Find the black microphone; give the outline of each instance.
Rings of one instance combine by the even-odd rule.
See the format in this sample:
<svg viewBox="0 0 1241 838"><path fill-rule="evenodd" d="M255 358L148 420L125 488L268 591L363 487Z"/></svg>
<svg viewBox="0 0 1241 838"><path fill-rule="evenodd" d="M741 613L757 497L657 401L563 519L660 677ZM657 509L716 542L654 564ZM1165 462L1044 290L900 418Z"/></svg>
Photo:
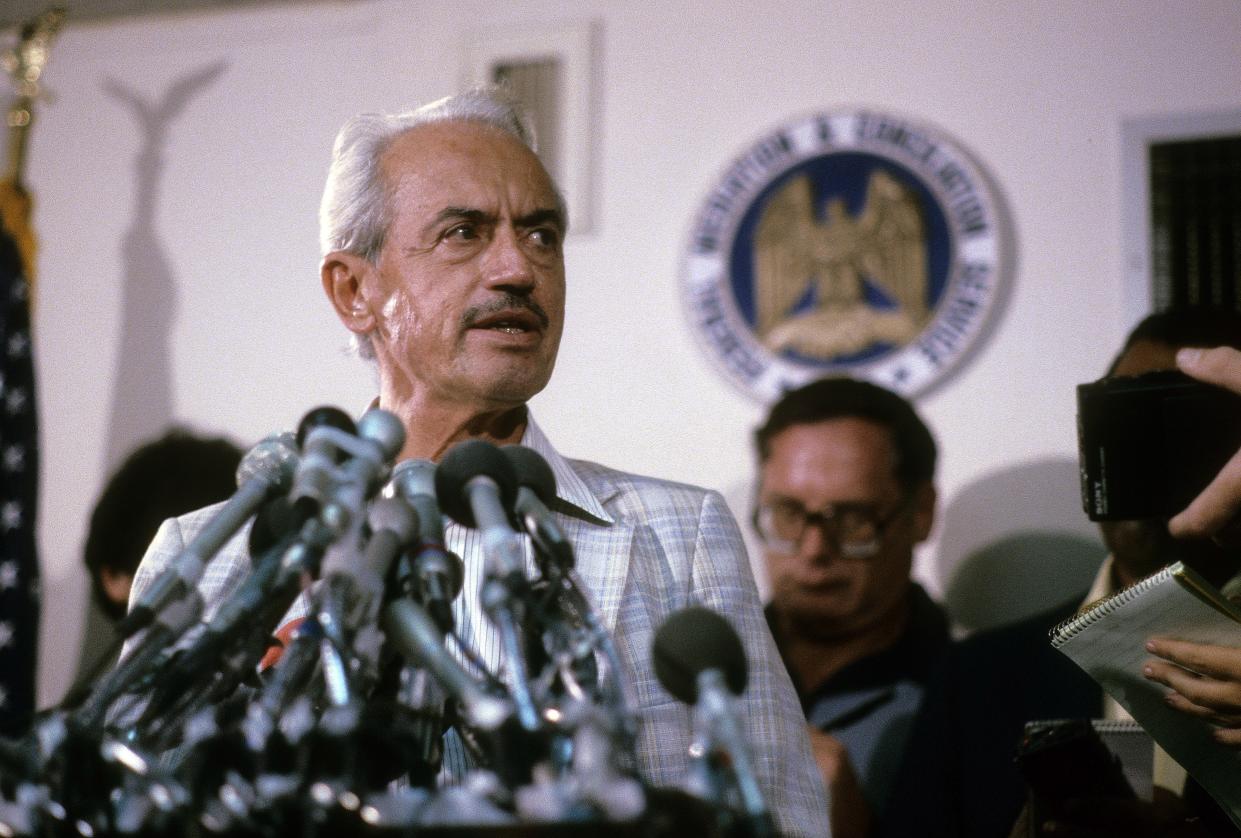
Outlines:
<svg viewBox="0 0 1241 838"><path fill-rule="evenodd" d="M298 460L292 434L282 433L269 436L252 448L241 461L237 473L238 490L199 532L145 592L118 626L120 637L128 638L151 622L155 614L171 600L184 594L196 585L207 563L229 538L243 526L266 499L287 491L292 483Z"/></svg>
<svg viewBox="0 0 1241 838"><path fill-rule="evenodd" d="M532 449L518 445L508 445L500 449L512 466L517 478L518 486L514 499L513 510L517 519L543 553L556 561L562 571L573 567L574 561L572 546L552 516L547 506L556 496L556 480L553 470L543 457Z"/></svg>
<svg viewBox="0 0 1241 838"><path fill-rule="evenodd" d="M116 699L156 666L162 655L189 629L197 623L202 614L203 602L196 590L191 590L189 595L181 597L162 610L133 648L103 680L96 684L85 703L74 713L75 717L86 729L92 729L104 723L109 709Z"/></svg>
<svg viewBox="0 0 1241 838"><path fill-rule="evenodd" d="M500 449L513 465L518 481L513 510L521 525L530 536L540 556L551 559L555 568L541 567L542 574L551 581L557 573L562 579L553 589L562 597L562 602L587 631L595 649L602 653L607 663L606 676L600 683L621 754L633 754L637 735L637 721L629 706L623 687L621 659L613 637L606 627L585 584L576 570L573 548L546 505L556 497L556 477L551 467L539 453L525 446L509 445Z"/></svg>
<svg viewBox="0 0 1241 838"><path fill-rule="evenodd" d="M654 671L661 684L679 700L695 706L702 724L695 750L701 750L708 764L729 765L752 835L775 836L774 824L759 787L748 742L745 738L734 705L734 697L744 691L747 679L747 663L743 645L729 622L717 613L704 607L692 606L676 612L667 618L656 633L652 650ZM725 760L711 760L712 752L726 756Z"/></svg>
<svg viewBox="0 0 1241 838"><path fill-rule="evenodd" d="M416 513L400 497L381 498L371 502L367 511L371 533L361 554L351 562L325 560L323 566L323 582L316 592L311 613L319 621L326 637L341 648L348 637L352 636L355 654L354 675L361 679L372 678L379 661L379 635L374 629L385 592L385 585L392 563L413 539L416 529Z"/></svg>
<svg viewBox="0 0 1241 838"><path fill-rule="evenodd" d="M417 536L419 516L404 499L396 497L382 497L373 501L368 508L368 522L371 532L364 554L362 568L367 577L375 579L380 590L394 560Z"/></svg>
<svg viewBox="0 0 1241 838"><path fill-rule="evenodd" d="M435 473L435 488L442 508L450 516L465 526L480 529L488 564L488 575L505 578L516 575L524 580L523 565L520 546L505 509L511 508L516 495L517 479L509 460L494 445L482 440L469 440L456 446L446 454Z"/></svg>
<svg viewBox="0 0 1241 838"><path fill-rule="evenodd" d="M348 434L355 434L357 430L356 425L348 413L334 406L328 405L322 405L307 412L299 423L296 433L296 441L299 447L304 449L310 433L316 428L325 426L338 428Z"/></svg>
<svg viewBox="0 0 1241 838"><path fill-rule="evenodd" d="M479 729L490 731L495 730L513 713L509 702L488 692L479 681L470 675L445 649L441 633L426 611L407 598L397 598L384 608L383 627L387 638L415 665L430 671L450 695L460 702L467 721Z"/></svg>
<svg viewBox="0 0 1241 838"><path fill-rule="evenodd" d="M357 441L347 452L352 456L347 462L344 474L348 482L359 484L368 498L376 493L388 476L387 469L401 452L406 442L406 431L400 419L391 411L375 408L364 413L357 425Z"/></svg>
<svg viewBox="0 0 1241 838"><path fill-rule="evenodd" d="M367 410L356 426L336 408L317 408L304 418L298 434L304 440L302 461L293 482L292 496L295 503L309 515L320 515L325 523L343 533L356 523L355 519L365 499L373 495L387 475L387 467L401 451L405 442L405 429L399 418L384 409Z"/></svg>
<svg viewBox="0 0 1241 838"><path fill-rule="evenodd" d="M343 602L351 606L359 595L378 601L391 561L412 538L417 524L414 511L401 499L388 498L371 505L372 543L367 547L374 555L362 555L363 516L367 514L366 503L378 490L387 474L388 465L399 453L405 442L405 428L393 413L372 408L358 422L356 437L338 433L336 428L313 430L307 438L307 446L316 452L309 471L314 472L309 479L299 471L295 492L309 483L314 483L313 502L323 523L335 531L341 541L325 556L321 572L327 584L337 586L340 578L348 579ZM327 445L344 455L341 463L320 471L318 465L330 457ZM295 495L294 505L305 510L308 495Z"/></svg>
<svg viewBox="0 0 1241 838"><path fill-rule="evenodd" d="M332 436L313 433L320 428L330 428L351 436L357 432L357 427L350 416L338 408L331 406L320 406L309 411L299 423L295 439L303 454L294 478L291 495L303 516L308 517L317 513L330 488L332 471L339 462L339 451L333 444Z"/></svg>
<svg viewBox="0 0 1241 838"><path fill-rule="evenodd" d="M497 447L483 440L469 440L456 446L445 455L435 474L436 492L444 511L465 526L478 528L481 534L485 558L485 575L479 602L497 630L511 676L511 689L519 724L528 732L536 731L540 725L538 711L533 700L520 628L522 624L529 585L525 576L521 545L507 513L516 495L517 479L509 460Z"/></svg>
<svg viewBox="0 0 1241 838"><path fill-rule="evenodd" d="M417 597L443 633L451 632L453 625L451 604L460 591L463 579L463 567L460 559L445 549L442 518L435 490L436 465L428 460L414 459L401 462L394 468L391 480L394 489L417 513L418 536L411 560L411 573L415 580Z"/></svg>
<svg viewBox="0 0 1241 838"><path fill-rule="evenodd" d="M225 598L187 648L173 654L159 671L153 696L139 721L143 725L192 699L191 687L220 669L220 658L233 641L249 632L270 631L301 592L303 572L317 577L318 561L332 536L314 518L303 521L302 515L287 497L277 496L260 510L249 535L253 569L241 584Z"/></svg>

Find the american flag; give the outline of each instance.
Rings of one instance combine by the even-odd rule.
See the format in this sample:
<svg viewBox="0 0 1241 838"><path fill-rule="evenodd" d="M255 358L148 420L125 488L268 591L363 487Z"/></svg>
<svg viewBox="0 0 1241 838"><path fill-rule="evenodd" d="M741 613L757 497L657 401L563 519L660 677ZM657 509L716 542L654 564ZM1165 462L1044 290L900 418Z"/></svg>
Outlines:
<svg viewBox="0 0 1241 838"><path fill-rule="evenodd" d="M16 735L27 727L35 706L35 680L39 618L39 568L35 545L38 464L36 409L30 328L29 287L15 238L0 225L0 734Z"/></svg>

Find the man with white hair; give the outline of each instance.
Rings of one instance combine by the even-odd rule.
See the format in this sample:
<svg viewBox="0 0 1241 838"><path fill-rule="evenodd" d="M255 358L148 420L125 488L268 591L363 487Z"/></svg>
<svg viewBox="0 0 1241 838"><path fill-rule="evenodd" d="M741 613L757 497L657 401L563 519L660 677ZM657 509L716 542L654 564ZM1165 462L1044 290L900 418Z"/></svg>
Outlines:
<svg viewBox="0 0 1241 838"><path fill-rule="evenodd" d="M321 283L362 356L373 358L378 374L378 405L401 418L408 437L400 457L436 459L467 438L526 445L546 457L557 478L557 497L550 507L577 552L578 567L614 635L642 724L638 745L639 770L655 786L679 784L685 779L692 731L690 710L665 692L653 674L650 642L669 613L693 603L725 613L741 637L751 666L747 690L739 703L761 786L783 834L822 835L828 831L823 787L813 765L799 705L767 629L738 529L718 492L629 474L559 455L534 422L525 404L550 379L562 333L565 295L563 240L568 224L565 204L534 150L530 132L518 111L494 91L472 91L399 115L363 115L348 122L338 136L321 210ZM478 535L449 522L445 540L465 562L466 580L455 614L459 630L494 668L504 657L477 598L484 556ZM240 536L211 564L200 587L210 605L238 584L249 566ZM201 515L168 523L139 571L134 597L205 520Z"/></svg>

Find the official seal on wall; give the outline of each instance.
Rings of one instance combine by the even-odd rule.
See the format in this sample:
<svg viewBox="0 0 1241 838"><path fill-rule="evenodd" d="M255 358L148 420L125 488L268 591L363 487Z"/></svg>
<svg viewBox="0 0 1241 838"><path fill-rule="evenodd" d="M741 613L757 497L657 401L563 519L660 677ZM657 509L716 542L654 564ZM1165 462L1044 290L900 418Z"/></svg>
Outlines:
<svg viewBox="0 0 1241 838"><path fill-rule="evenodd" d="M930 128L887 114L859 110L816 114L775 129L734 161L712 188L695 220L682 270L682 293L694 330L709 355L732 381L760 401L773 401L783 391L824 375L846 374L874 381L909 396L922 392L953 369L980 334L999 294L1001 249L996 200L975 164L947 137Z"/></svg>

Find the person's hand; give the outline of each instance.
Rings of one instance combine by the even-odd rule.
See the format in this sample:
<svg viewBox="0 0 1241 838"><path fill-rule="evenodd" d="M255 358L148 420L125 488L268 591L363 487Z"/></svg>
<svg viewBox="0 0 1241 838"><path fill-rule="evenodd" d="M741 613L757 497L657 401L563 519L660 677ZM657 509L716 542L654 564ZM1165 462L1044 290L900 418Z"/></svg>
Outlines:
<svg viewBox="0 0 1241 838"><path fill-rule="evenodd" d="M871 814L845 747L838 739L809 725L808 729L813 756L828 789L830 805L830 819L833 838L864 838L871 830Z"/></svg>
<svg viewBox="0 0 1241 838"><path fill-rule="evenodd" d="M1241 531L1235 524L1241 509L1241 449L1229 461L1207 487L1182 511L1170 520L1169 529L1175 537L1201 537L1214 536L1219 540L1233 542ZM1241 353L1227 346L1211 349L1182 349L1177 354L1177 365L1185 373L1201 381L1221 386L1241 394Z"/></svg>
<svg viewBox="0 0 1241 838"><path fill-rule="evenodd" d="M1234 748L1241 748L1241 649L1160 638L1147 640L1146 649L1158 657L1147 661L1143 668L1145 677L1173 689L1165 698L1169 705L1182 712L1205 719L1218 726L1213 735L1217 741Z"/></svg>

